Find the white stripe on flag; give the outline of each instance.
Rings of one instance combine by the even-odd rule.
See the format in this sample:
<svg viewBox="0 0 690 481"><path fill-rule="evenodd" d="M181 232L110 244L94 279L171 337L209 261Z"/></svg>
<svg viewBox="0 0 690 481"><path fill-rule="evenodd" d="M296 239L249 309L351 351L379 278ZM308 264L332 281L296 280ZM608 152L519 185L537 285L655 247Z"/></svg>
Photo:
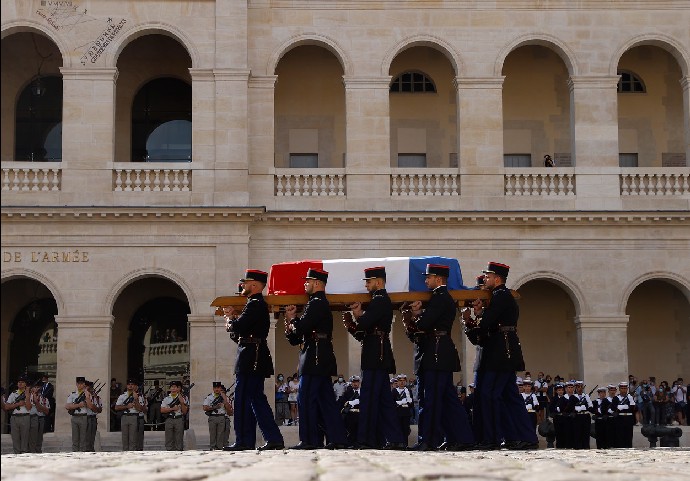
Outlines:
<svg viewBox="0 0 690 481"><path fill-rule="evenodd" d="M383 266L386 270L387 279L386 288L388 292L409 292L409 257L388 257L381 258L335 259L322 261L324 268L329 274L326 292L335 294L366 293L365 283L362 279L366 268Z"/></svg>

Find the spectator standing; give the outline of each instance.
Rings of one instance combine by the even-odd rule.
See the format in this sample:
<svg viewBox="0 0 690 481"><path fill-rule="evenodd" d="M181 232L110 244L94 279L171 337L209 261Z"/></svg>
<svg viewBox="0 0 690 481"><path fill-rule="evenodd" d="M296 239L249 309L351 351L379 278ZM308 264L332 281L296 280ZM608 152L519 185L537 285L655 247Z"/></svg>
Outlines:
<svg viewBox="0 0 690 481"><path fill-rule="evenodd" d="M664 380L656 390L653 398L654 412L655 413L654 420L654 425L666 425L668 422L666 414L667 406L669 401L668 397L667 384Z"/></svg>
<svg viewBox="0 0 690 481"><path fill-rule="evenodd" d="M685 413L687 406L687 387L684 383L683 378L678 378L673 384L671 391L674 403L675 416L677 424L681 425L685 424L686 413Z"/></svg>
<svg viewBox="0 0 690 481"><path fill-rule="evenodd" d="M298 415L297 402L299 391L299 380L297 374L294 374L290 379L288 383L288 401L290 409L290 419L287 425L298 425Z"/></svg>
<svg viewBox="0 0 690 481"><path fill-rule="evenodd" d="M647 380L643 380L636 390L636 401L638 412L638 423L641 423L645 425L653 423L655 417L653 401L653 396L651 388Z"/></svg>
<svg viewBox="0 0 690 481"><path fill-rule="evenodd" d="M343 375L339 373L337 380L334 382L333 387L336 400L337 404L341 404L341 399L344 394L347 387L347 383L346 383Z"/></svg>
<svg viewBox="0 0 690 481"><path fill-rule="evenodd" d="M288 399L289 389L288 385L285 381L283 374L278 374L275 385L275 417L277 425L282 425L286 424L288 419L290 419L290 409Z"/></svg>

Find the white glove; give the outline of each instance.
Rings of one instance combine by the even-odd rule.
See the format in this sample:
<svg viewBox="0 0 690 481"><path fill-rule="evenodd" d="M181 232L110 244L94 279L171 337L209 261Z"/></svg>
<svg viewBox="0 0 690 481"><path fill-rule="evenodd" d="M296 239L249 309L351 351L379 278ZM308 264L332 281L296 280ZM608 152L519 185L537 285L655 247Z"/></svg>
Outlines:
<svg viewBox="0 0 690 481"><path fill-rule="evenodd" d="M533 406L528 404L527 406L526 404L526 409L528 410L532 410L533 408Z"/></svg>
<svg viewBox="0 0 690 481"><path fill-rule="evenodd" d="M629 406L627 405L618 405L617 408L619 411L624 410L628 410L629 408Z"/></svg>
<svg viewBox="0 0 690 481"><path fill-rule="evenodd" d="M359 399L355 399L355 400L348 401L348 404L352 407L357 406L359 403L360 402Z"/></svg>

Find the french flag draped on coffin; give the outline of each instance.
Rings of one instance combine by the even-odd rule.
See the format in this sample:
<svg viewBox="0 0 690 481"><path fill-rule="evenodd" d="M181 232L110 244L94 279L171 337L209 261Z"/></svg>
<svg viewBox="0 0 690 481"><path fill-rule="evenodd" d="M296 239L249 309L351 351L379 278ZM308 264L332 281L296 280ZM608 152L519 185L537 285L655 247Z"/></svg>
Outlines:
<svg viewBox="0 0 690 481"><path fill-rule="evenodd" d="M446 265L450 267L450 276L448 280L448 290L468 289L463 284L460 265L457 259L437 256L427 256L425 257L394 257L320 260L307 260L275 264L271 266L268 283L268 295L299 295L304 294L304 278L309 268L317 268L329 272L328 282L326 292L333 294L346 294L367 293L362 280L365 268L385 266L387 278L386 287L387 292L427 292L424 273L427 264Z"/></svg>

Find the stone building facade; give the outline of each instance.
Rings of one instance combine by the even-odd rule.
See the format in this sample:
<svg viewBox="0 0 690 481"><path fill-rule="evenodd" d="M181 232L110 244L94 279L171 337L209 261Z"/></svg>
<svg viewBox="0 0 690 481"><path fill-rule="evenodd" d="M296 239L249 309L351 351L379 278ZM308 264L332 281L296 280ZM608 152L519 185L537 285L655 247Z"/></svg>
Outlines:
<svg viewBox="0 0 690 481"><path fill-rule="evenodd" d="M199 388L192 400L199 403L215 379L231 382L234 348L209 303L217 296L231 294L246 267L268 270L272 264L289 260L434 255L459 258L468 286L489 260L510 264L509 285L521 292L521 335L529 369L585 379L590 386L623 380L629 372L671 380L690 373L690 30L690 10L686 1L626 2L506 0L501 2L447 1L205 0L200 1L2 0L2 132L2 283L0 371L4 386L22 372L51 371L58 401L56 432L68 433L70 419L61 407L78 374L91 379L187 375ZM282 320L278 318L271 344L277 371L289 375L296 370L297 354L282 337ZM336 328L336 353L344 375L358 372L358 344ZM411 346L396 322L392 339L399 369L411 373ZM463 381L469 382L474 351L455 327L454 337L463 354ZM205 415L193 408L190 423L204 433ZM554 158L555 167L544 167L544 155Z"/></svg>

